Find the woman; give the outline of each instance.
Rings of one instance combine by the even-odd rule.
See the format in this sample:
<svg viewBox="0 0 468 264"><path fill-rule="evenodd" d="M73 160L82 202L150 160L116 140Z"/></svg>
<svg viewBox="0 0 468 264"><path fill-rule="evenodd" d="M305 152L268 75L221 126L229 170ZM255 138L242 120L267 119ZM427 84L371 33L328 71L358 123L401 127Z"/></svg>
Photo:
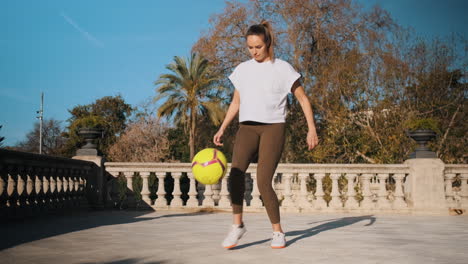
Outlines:
<svg viewBox="0 0 468 264"><path fill-rule="evenodd" d="M284 248L286 244L285 236L280 223L279 205L277 197L272 187L272 180L283 150L285 135L286 102L288 93L293 93L300 103L308 124L307 144L309 150L313 149L318 143L311 105L299 80L300 76L289 63L274 57L274 40L271 28L268 22L264 21L260 24L251 26L246 33L246 43L252 59L239 64L229 77L235 88L233 98L223 122L218 132L214 135L213 142L218 146L222 146L221 139L226 128L238 113L240 126L236 136L233 152L232 163L229 180L231 201L233 210L233 226L222 244L226 248L231 248L237 245L238 241L246 231L242 218L243 195L245 188L244 179L246 171L253 157L258 155L257 184L273 230L273 237L271 243L271 248Z"/></svg>

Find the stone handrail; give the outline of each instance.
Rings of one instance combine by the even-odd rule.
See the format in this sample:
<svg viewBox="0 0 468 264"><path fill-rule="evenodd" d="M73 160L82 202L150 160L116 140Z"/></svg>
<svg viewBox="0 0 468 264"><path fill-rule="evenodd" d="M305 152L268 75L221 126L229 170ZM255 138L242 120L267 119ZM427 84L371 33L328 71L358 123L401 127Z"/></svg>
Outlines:
<svg viewBox="0 0 468 264"><path fill-rule="evenodd" d="M85 195L85 187L92 187L88 183L89 177L92 173L94 164L90 162L29 153L0 149L0 220L25 217L45 213L56 211L60 211L72 208L87 206L87 199Z"/></svg>
<svg viewBox="0 0 468 264"><path fill-rule="evenodd" d="M300 212L308 211L347 212L407 212L409 209L406 201L404 189L404 181L409 175L409 166L405 164L378 165L372 164L279 164L273 182L275 190L281 202L281 210ZM125 179L128 191L127 198L131 198L131 192L133 192L133 181L138 174L142 179L141 194L142 200L149 206L158 209L211 208L223 210L230 210L230 203L227 182L228 174L216 185L197 186L191 171L191 163L137 163L105 162L106 171L116 178ZM260 211L264 209L256 183L256 170L257 164L251 164L247 172L247 180L244 211ZM157 198L154 200L149 197L155 195L149 191L149 177L157 177ZM174 181L172 194L168 194L164 184L166 177L171 177ZM181 187L181 178L188 179L189 183L185 182L189 190L183 193ZM331 188L327 193L324 187L324 181L331 182ZM113 193L112 189L108 193Z"/></svg>

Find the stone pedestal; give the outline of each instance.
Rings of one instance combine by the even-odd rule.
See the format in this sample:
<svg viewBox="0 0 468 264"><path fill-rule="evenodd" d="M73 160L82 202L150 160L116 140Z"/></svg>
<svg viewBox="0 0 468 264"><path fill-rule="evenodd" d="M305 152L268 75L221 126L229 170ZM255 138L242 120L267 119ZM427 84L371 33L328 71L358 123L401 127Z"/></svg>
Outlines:
<svg viewBox="0 0 468 264"><path fill-rule="evenodd" d="M105 191L105 182L104 175L105 177L104 168L104 161L103 157L99 156L93 156L74 156L72 159L82 160L94 162L96 165L88 176L86 183L86 194L90 206L95 209L100 209L104 208Z"/></svg>
<svg viewBox="0 0 468 264"><path fill-rule="evenodd" d="M405 191L408 207L416 214L448 214L448 210L446 204L444 185L444 163L439 159L411 159L404 161L409 167L409 177L407 177L405 184Z"/></svg>

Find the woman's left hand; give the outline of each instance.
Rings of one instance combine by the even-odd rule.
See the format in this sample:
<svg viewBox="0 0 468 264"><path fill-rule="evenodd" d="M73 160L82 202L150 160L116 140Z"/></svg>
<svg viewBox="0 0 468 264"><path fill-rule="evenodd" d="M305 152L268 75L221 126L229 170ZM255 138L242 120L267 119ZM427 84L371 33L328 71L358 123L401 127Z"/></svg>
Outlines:
<svg viewBox="0 0 468 264"><path fill-rule="evenodd" d="M307 135L307 139L308 149L311 150L318 145L318 138L317 134L315 130L310 130Z"/></svg>

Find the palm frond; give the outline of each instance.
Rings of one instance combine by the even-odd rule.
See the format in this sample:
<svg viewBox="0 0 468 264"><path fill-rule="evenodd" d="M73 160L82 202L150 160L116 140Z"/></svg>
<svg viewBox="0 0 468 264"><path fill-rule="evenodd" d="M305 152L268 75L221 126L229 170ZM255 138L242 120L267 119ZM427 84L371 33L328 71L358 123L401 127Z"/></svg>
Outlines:
<svg viewBox="0 0 468 264"><path fill-rule="evenodd" d="M223 118L225 113L220 95L230 91L222 86L216 86L220 81L221 77L213 73L210 69L209 62L197 53L192 53L187 60L178 56L174 56L173 62L165 66L171 73L164 74L160 75L158 80L154 83L158 86L156 90L158 94L153 101L167 100L158 108L158 115L172 120L176 123L183 124L187 130L190 125L190 109L197 109L197 115L204 114L208 114L213 123L218 124Z"/></svg>
<svg viewBox="0 0 468 264"><path fill-rule="evenodd" d="M225 115L225 111L222 107L220 102L216 101L209 101L207 102L202 102L201 104L206 110L206 112L210 118L210 119L214 125L218 126L221 122Z"/></svg>

